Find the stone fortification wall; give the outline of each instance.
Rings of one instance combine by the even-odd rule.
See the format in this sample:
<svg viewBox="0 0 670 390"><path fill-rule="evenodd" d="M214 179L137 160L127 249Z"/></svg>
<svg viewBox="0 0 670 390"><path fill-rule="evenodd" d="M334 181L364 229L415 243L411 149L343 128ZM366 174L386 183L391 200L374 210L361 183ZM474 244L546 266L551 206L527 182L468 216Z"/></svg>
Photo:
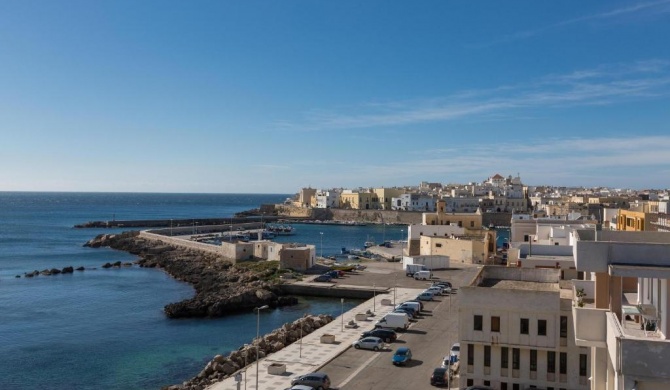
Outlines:
<svg viewBox="0 0 670 390"><path fill-rule="evenodd" d="M278 204L274 206L278 216L285 217L299 218L303 218L312 219L313 217L312 209L308 208L304 208L296 207L289 205Z"/></svg>
<svg viewBox="0 0 670 390"><path fill-rule="evenodd" d="M384 223L414 224L421 223L422 219L422 212L416 212L395 211L383 210L359 210L337 209L330 209L333 215L332 219L340 221L354 221L361 222Z"/></svg>

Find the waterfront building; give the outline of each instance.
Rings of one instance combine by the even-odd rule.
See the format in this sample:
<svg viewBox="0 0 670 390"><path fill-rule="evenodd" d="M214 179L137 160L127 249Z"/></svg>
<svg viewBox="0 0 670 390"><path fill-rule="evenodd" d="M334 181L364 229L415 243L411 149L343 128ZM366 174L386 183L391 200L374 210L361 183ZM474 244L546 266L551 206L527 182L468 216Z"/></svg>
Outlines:
<svg viewBox="0 0 670 390"><path fill-rule="evenodd" d="M339 191L335 191L331 190L332 191L318 191L316 194L316 208L340 208L340 195Z"/></svg>
<svg viewBox="0 0 670 390"><path fill-rule="evenodd" d="M298 202L300 207L308 208L313 207L316 203L316 189L308 188L302 188L299 193Z"/></svg>
<svg viewBox="0 0 670 390"><path fill-rule="evenodd" d="M463 234L458 236L452 235L447 237L434 235L424 235L419 238L419 256L445 256L450 258L452 264L458 263L473 264L492 264L494 256L496 252L496 231L485 229L466 229Z"/></svg>
<svg viewBox="0 0 670 390"><path fill-rule="evenodd" d="M574 252L577 271L584 272L587 280L574 282L574 335L576 344L591 349L591 390L629 390L666 389L670 387L670 344L668 337L670 330L670 290L668 283L670 276L670 234L663 232L577 230Z"/></svg>
<svg viewBox="0 0 670 390"><path fill-rule="evenodd" d="M436 200L432 196L420 194L403 194L396 197L392 198L392 202L391 209L401 211L435 211Z"/></svg>
<svg viewBox="0 0 670 390"><path fill-rule="evenodd" d="M340 196L340 208L351 209L379 209L379 199L376 193L371 190L344 190Z"/></svg>
<svg viewBox="0 0 670 390"><path fill-rule="evenodd" d="M460 350L459 389L474 385L487 385L500 390L541 389L571 389L586 390L588 386L590 351L575 344L572 322L572 291L566 283L560 281L560 271L551 269L531 269L494 266L483 266L470 284L459 289L459 332Z"/></svg>
<svg viewBox="0 0 670 390"><path fill-rule="evenodd" d="M399 197L407 191L401 188L381 188L376 188L372 191L377 195L378 203L378 208L384 210L391 210L392 208L393 198Z"/></svg>

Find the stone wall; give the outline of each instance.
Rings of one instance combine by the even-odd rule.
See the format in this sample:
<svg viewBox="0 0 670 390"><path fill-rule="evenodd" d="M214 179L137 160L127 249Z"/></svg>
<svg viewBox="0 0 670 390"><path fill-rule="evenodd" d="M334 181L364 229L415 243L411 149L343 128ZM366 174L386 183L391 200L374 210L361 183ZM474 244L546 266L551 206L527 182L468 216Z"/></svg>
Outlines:
<svg viewBox="0 0 670 390"><path fill-rule="evenodd" d="M187 240L181 238L166 236L145 231L140 231L139 236L145 239L179 247L200 251L208 253L213 253L219 255L223 255L221 247Z"/></svg>

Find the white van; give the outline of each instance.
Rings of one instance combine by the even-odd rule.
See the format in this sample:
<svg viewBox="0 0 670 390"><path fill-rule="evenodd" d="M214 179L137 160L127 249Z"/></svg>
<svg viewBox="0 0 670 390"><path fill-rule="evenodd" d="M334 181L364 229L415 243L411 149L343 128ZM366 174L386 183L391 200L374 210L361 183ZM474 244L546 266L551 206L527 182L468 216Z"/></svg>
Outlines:
<svg viewBox="0 0 670 390"><path fill-rule="evenodd" d="M427 270L423 270L415 273L414 274L414 279L417 280L427 280L432 279L433 276L431 271Z"/></svg>
<svg viewBox="0 0 670 390"><path fill-rule="evenodd" d="M417 272L427 270L426 266L421 264L407 264L405 270L406 268L406 276L412 276Z"/></svg>
<svg viewBox="0 0 670 390"><path fill-rule="evenodd" d="M398 330L406 330L409 326L410 323L408 315L404 313L388 313L383 317L375 323L375 328L384 328Z"/></svg>

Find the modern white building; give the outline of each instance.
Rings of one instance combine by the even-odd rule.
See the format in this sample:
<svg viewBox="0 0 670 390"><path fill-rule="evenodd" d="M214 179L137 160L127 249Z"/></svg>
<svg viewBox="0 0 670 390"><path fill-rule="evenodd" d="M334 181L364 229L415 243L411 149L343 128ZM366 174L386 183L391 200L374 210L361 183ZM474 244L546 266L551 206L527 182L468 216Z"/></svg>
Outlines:
<svg viewBox="0 0 670 390"><path fill-rule="evenodd" d="M574 281L574 303L573 308L575 339L578 346L591 348L591 389L606 390L653 390L670 389L670 291L668 281L670 277L670 235L666 232L597 231L589 229L578 231L574 251L577 270L585 273L590 280Z"/></svg>
<svg viewBox="0 0 670 390"><path fill-rule="evenodd" d="M552 389L587 389L589 374L589 350L575 345L572 321L572 291L560 281L560 271L551 269L531 269L494 266L484 266L469 285L460 288L459 322L460 356L460 389L473 385L487 385L499 390Z"/></svg>
<svg viewBox="0 0 670 390"><path fill-rule="evenodd" d="M339 203L340 197L340 193L335 191L318 191L316 194L316 208L339 208L340 202Z"/></svg>
<svg viewBox="0 0 670 390"><path fill-rule="evenodd" d="M434 197L428 195L416 194L401 194L400 196L392 198L391 209L393 210L408 211L423 212L430 211L435 211L436 207L436 201Z"/></svg>

